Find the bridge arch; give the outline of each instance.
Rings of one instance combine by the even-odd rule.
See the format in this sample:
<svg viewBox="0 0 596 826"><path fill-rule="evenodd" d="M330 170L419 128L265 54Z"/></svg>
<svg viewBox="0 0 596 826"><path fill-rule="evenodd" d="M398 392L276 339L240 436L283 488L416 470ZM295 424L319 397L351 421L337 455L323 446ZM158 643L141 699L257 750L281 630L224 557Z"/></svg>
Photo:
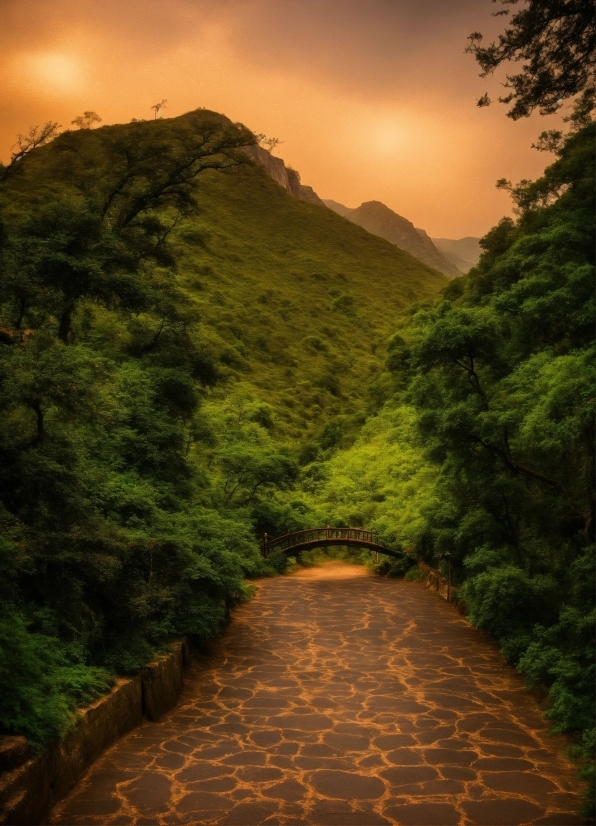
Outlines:
<svg viewBox="0 0 596 826"><path fill-rule="evenodd" d="M319 547L340 546L346 546L367 549L396 558L401 558L405 555L402 552L387 548L378 542L374 532L359 528L344 528L326 527L298 531L271 539L265 533L262 548L263 557L267 557L272 553L282 553L290 555Z"/></svg>

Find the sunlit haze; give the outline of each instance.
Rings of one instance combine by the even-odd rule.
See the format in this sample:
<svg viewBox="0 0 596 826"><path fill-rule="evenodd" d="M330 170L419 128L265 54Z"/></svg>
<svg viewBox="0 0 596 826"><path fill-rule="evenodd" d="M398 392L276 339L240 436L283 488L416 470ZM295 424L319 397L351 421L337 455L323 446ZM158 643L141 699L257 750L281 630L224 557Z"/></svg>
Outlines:
<svg viewBox="0 0 596 826"><path fill-rule="evenodd" d="M483 234L511 208L507 194L494 189L497 178L535 178L551 157L530 148L540 131L560 125L558 116L511 121L500 104L479 110L474 101L487 90L495 99L502 91L498 78L482 80L473 57L464 53L467 35L478 29L488 37L503 28L503 18L491 18L491 0L173 0L32 0L25 6L15 0L3 0L0 10L0 43L3 59L0 69L0 156L6 161L17 134L51 119L66 127L85 110L96 110L107 124L152 117L151 105L167 98L162 115L170 117L204 106L282 141L276 152L320 195L354 207L367 200L380 200L436 238Z"/></svg>

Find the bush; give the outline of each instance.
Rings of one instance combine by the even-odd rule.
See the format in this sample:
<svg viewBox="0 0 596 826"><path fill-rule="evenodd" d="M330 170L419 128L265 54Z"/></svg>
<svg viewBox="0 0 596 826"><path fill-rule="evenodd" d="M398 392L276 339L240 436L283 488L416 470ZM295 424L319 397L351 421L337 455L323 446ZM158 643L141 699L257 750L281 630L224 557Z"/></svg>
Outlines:
<svg viewBox="0 0 596 826"><path fill-rule="evenodd" d="M412 581L413 569L418 571L417 560L405 554L401 558L385 557L376 568L377 572L381 575L396 578L401 577L405 577Z"/></svg>
<svg viewBox="0 0 596 826"><path fill-rule="evenodd" d="M0 731L23 734L28 737L34 750L39 750L46 741L64 735L74 724L77 706L88 704L112 685L113 677L104 669L87 665L82 647L63 643L55 637L29 630L30 623L18 612L5 610L0 622L0 684L2 688L2 701L0 705Z"/></svg>
<svg viewBox="0 0 596 826"><path fill-rule="evenodd" d="M490 632L501 641L508 659L515 663L529 640L528 635L537 621L547 622L556 610L557 584L554 578L544 575L531 576L512 564L498 568L492 568L467 580L461 587L461 595L469 609L469 619L476 626Z"/></svg>
<svg viewBox="0 0 596 826"><path fill-rule="evenodd" d="M272 552L266 561L268 566L273 569L276 573L281 574L285 573L291 563L287 555L282 552Z"/></svg>

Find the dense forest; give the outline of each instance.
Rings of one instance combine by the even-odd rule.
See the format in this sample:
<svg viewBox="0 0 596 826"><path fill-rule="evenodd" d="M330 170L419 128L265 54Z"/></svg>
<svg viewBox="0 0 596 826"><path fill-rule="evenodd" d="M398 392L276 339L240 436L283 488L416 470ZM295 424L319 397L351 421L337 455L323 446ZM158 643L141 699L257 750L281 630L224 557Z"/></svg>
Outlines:
<svg viewBox="0 0 596 826"><path fill-rule="evenodd" d="M233 603L250 595L247 579L284 570L285 559L261 560L258 537L319 524L360 525L377 530L385 545L404 551L404 562L380 565L379 572L400 575L419 560L444 567L447 554L469 621L498 638L504 656L548 696L547 712L555 731L572 733L578 754L589 756L594 749L594 579L593 124L583 126L549 144L558 156L539 180L510 187L517 219L504 219L482 239L483 257L469 275L450 281L397 248L318 206L296 201L251 163L239 147L255 140L249 131L217 114L200 110L177 119L65 133L0 170L0 565L1 729L26 734L38 747L71 726L75 709L109 687L115 675L137 671L169 638L186 633L203 640L218 634Z"/></svg>
<svg viewBox="0 0 596 826"><path fill-rule="evenodd" d="M251 132L215 113L200 110L180 118L64 133L20 156L1 171L0 297L0 536L1 560L0 639L1 729L26 734L38 747L70 726L74 709L108 688L116 674L134 673L169 639L184 633L203 640L219 633L231 604L247 595L246 577L274 572L261 561L258 536L303 519L303 505L270 497L296 486L301 462L329 452L366 417L368 383L382 372L384 343L394 323L394 313L443 286L445 278L401 251L322 208L294 200L249 161L239 147L255 141Z"/></svg>

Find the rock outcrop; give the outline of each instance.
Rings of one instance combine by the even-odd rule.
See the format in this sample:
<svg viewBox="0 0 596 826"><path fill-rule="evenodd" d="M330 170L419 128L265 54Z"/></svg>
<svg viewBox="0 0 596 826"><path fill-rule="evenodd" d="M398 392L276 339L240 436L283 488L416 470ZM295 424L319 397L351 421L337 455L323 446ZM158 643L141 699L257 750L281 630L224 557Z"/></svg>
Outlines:
<svg viewBox="0 0 596 826"><path fill-rule="evenodd" d="M285 189L289 193L298 199L322 206L326 205L318 196L311 187L301 184L298 172L286 166L282 159L272 156L270 152L258 145L254 145L243 148L247 155L256 163L264 167L268 175Z"/></svg>

